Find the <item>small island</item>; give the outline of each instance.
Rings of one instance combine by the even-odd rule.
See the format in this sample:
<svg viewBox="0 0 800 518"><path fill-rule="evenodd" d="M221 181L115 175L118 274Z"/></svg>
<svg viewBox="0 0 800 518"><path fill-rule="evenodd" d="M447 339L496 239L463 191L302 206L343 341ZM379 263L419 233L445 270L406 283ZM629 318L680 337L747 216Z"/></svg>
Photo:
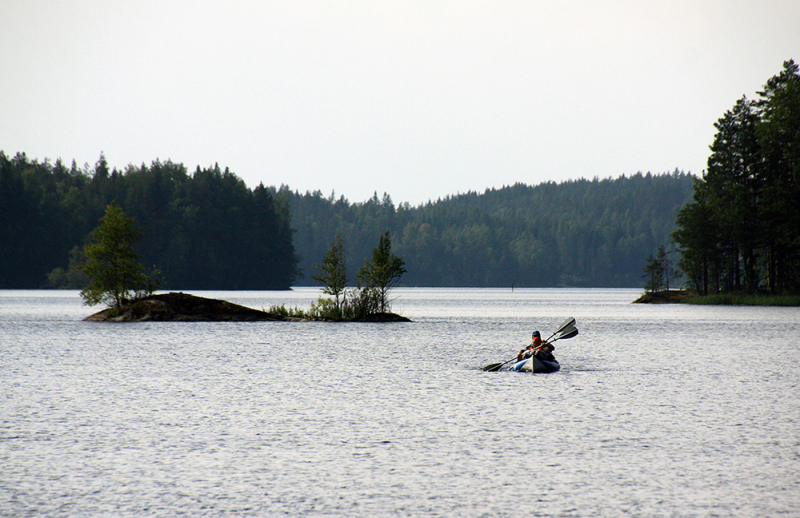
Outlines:
<svg viewBox="0 0 800 518"><path fill-rule="evenodd" d="M125 303L119 308L108 308L87 317L83 320L98 322L143 322L147 321L214 322L228 321L234 322L280 321L291 322L314 321L335 321L331 318L308 316L292 316L253 309L222 300L205 298L180 292L172 292L161 294L155 294ZM408 318L389 312L371 314L365 317L361 322L411 322Z"/></svg>
<svg viewBox="0 0 800 518"><path fill-rule="evenodd" d="M358 289L348 289L342 237L338 236L318 268L320 273L312 277L323 284L322 292L335 298L322 297L307 311L296 308L287 309L284 305L274 306L268 311L258 310L224 301L175 292L154 294L159 283L153 276L146 274L133 245L142 238L143 233L132 217L127 214L113 201L108 206L99 226L91 233L92 241L83 249L86 259L80 268L88 280L88 285L80 292L85 304L94 305L105 302L109 307L84 319L88 321L112 322L175 321L191 322L210 321L254 322L263 321L387 322L411 322L408 318L390 312L389 292L405 271L403 259L391 253L391 239L388 231L381 235L371 261L367 259L358 274Z"/></svg>
<svg viewBox="0 0 800 518"><path fill-rule="evenodd" d="M688 290L662 290L660 291L647 291L632 303L665 304L674 304L678 303L701 305L777 306L792 307L800 305L800 296L792 295L773 295L765 293L724 293L701 295Z"/></svg>

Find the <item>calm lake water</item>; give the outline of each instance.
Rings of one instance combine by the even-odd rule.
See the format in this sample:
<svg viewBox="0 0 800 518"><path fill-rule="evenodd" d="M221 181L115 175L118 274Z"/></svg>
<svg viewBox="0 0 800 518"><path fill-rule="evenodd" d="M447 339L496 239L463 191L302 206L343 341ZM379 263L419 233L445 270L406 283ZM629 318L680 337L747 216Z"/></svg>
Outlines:
<svg viewBox="0 0 800 518"><path fill-rule="evenodd" d="M516 289L397 289L393 309L415 321L401 324L267 323L87 323L80 320L97 309L83 307L76 291L0 291L0 516L441 516L445 517L592 516L800 516L800 308L656 306L631 304L640 290ZM480 367L513 357L537 328L546 337L567 317L576 317L580 335L555 343L562 370L554 374L486 373ZM285 292L192 292L261 309L277 303L308 307L320 292L309 288Z"/></svg>

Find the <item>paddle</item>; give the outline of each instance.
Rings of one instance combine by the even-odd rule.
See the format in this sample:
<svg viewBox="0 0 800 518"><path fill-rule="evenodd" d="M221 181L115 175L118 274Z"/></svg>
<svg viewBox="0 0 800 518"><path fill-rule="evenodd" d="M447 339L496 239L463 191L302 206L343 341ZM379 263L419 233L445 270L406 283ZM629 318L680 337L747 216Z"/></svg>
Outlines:
<svg viewBox="0 0 800 518"><path fill-rule="evenodd" d="M553 342L555 341L561 339L568 339L573 337L577 335L578 333L578 329L574 327L568 330L567 330L561 335L557 337L553 340ZM552 342L548 342L548 343L552 343Z"/></svg>
<svg viewBox="0 0 800 518"><path fill-rule="evenodd" d="M576 322L574 317L570 317L564 321L548 339L543 342L549 342L550 338L566 330L570 327L574 327Z"/></svg>
<svg viewBox="0 0 800 518"><path fill-rule="evenodd" d="M566 339L571 338L577 335L578 331L575 325L575 319L571 317L563 322L559 327L544 343L551 343L561 339ZM501 363L495 363L487 365L482 369L485 371L493 372L498 370L505 365L516 360L516 357ZM558 334L560 335L551 341L549 340Z"/></svg>
<svg viewBox="0 0 800 518"><path fill-rule="evenodd" d="M516 360L516 357L509 360L505 362L489 364L483 368L484 371L488 371L493 372L498 370L503 366L511 362Z"/></svg>

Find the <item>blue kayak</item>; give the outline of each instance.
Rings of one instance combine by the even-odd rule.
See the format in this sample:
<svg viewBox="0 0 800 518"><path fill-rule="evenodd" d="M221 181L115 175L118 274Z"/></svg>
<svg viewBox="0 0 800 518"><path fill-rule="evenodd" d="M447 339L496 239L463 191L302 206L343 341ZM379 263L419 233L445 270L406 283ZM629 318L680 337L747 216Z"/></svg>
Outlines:
<svg viewBox="0 0 800 518"><path fill-rule="evenodd" d="M513 371L520 372L543 373L557 372L560 368L559 361L540 360L534 356L529 357L531 358L524 359L514 364L511 369Z"/></svg>

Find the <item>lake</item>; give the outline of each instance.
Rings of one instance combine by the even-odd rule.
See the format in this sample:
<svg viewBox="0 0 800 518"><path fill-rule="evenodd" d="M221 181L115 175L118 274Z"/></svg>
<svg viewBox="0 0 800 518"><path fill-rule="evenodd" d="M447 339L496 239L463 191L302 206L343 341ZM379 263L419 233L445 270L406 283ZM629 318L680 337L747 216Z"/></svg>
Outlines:
<svg viewBox="0 0 800 518"><path fill-rule="evenodd" d="M438 516L447 517L578 516L800 516L800 308L736 307L631 304L641 290L611 289L403 289L394 290L393 310L414 320L410 323L88 323L80 320L99 309L83 307L76 291L0 291L0 516ZM561 371L549 375L481 371L485 364L511 359L537 329L547 338L566 317L576 317L579 336L555 343ZM275 303L307 308L320 291L300 287L290 292L191 292L265 310Z"/></svg>

